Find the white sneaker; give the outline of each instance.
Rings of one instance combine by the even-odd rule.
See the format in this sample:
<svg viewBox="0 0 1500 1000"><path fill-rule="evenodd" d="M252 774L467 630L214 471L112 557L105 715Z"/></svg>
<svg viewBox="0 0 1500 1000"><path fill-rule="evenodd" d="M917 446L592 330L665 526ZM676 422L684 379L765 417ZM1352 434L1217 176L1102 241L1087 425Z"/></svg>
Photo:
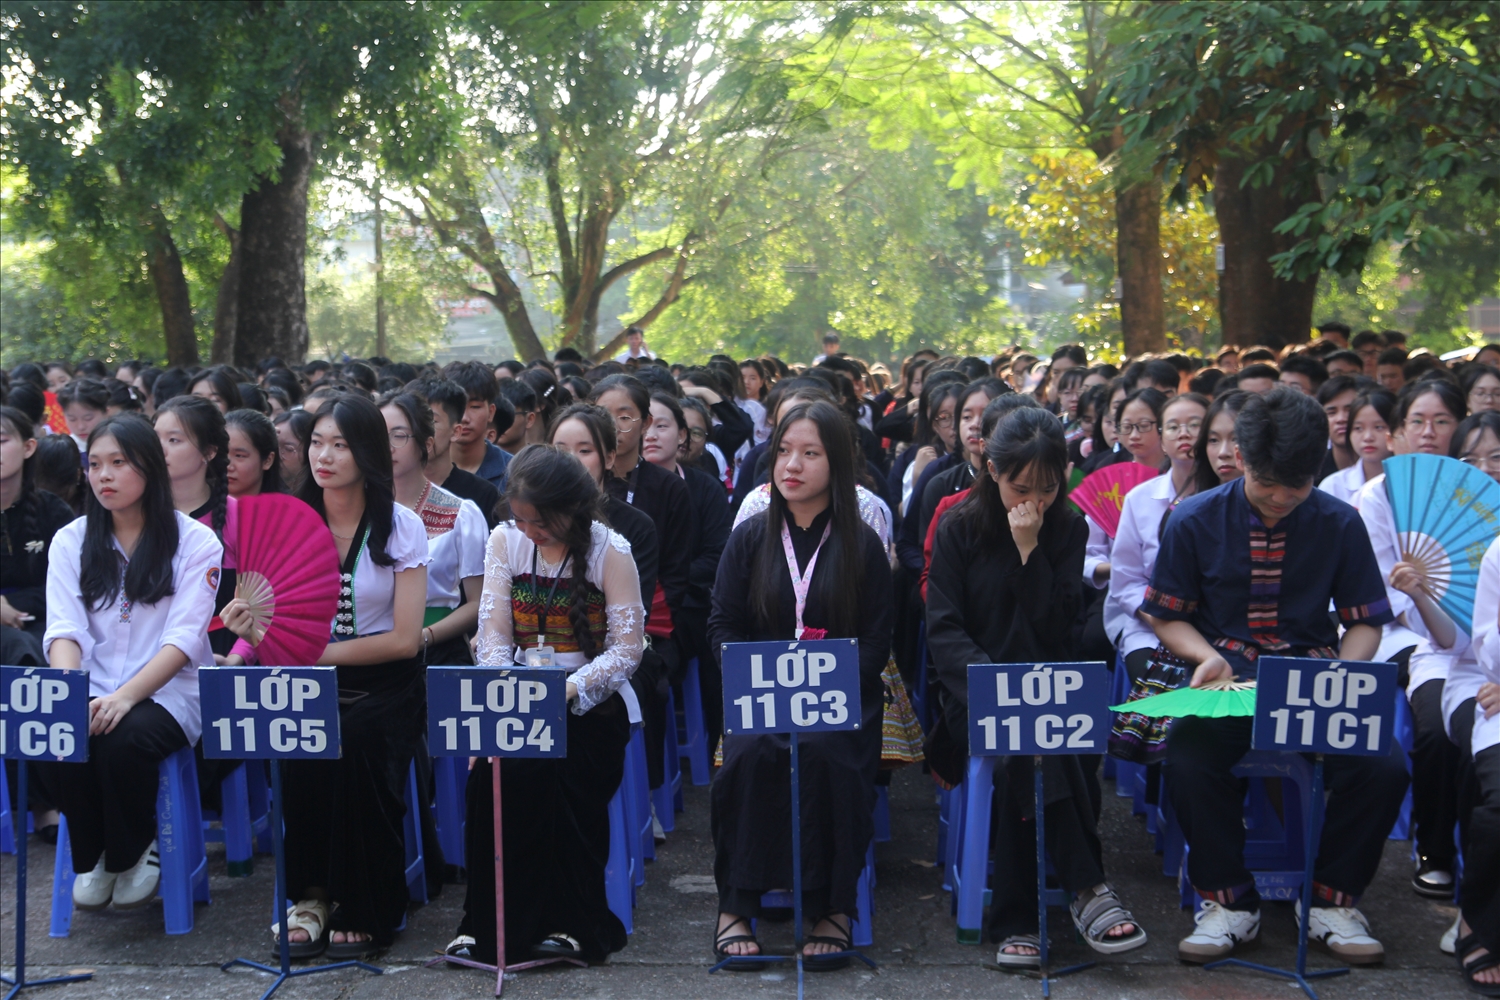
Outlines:
<svg viewBox="0 0 1500 1000"><path fill-rule="evenodd" d="M1370 935L1368 921L1358 909L1353 907L1312 907L1308 927L1308 940L1319 944L1336 956L1352 964L1372 964L1384 961L1384 946ZM1300 924L1301 908L1299 899L1296 907Z"/></svg>
<svg viewBox="0 0 1500 1000"><path fill-rule="evenodd" d="M146 905L155 897L160 880L160 864L157 849L157 841L153 840L135 866L119 875L114 885L113 900L116 909L127 909Z"/></svg>
<svg viewBox="0 0 1500 1000"><path fill-rule="evenodd" d="M1439 950L1445 954L1452 955L1456 954L1456 943L1462 918L1461 913L1449 928L1444 932L1439 941Z"/></svg>
<svg viewBox="0 0 1500 1000"><path fill-rule="evenodd" d="M1195 931L1179 942L1179 959L1186 962L1203 963L1227 956L1236 946L1253 940L1257 937L1260 925L1260 911L1241 911L1229 910L1210 900L1205 900L1195 918Z"/></svg>
<svg viewBox="0 0 1500 1000"><path fill-rule="evenodd" d="M72 895L75 908L86 911L94 911L101 910L109 904L117 877L115 873L106 872L103 856L91 872L77 874L73 882Z"/></svg>

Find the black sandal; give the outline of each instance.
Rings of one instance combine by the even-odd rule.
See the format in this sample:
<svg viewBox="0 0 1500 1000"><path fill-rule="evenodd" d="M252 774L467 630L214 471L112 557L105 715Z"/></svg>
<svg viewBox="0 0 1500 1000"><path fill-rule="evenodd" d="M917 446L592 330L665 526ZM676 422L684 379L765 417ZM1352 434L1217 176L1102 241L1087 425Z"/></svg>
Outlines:
<svg viewBox="0 0 1500 1000"><path fill-rule="evenodd" d="M532 948L532 954L538 958L559 958L583 961L581 945L577 940L568 934L557 932L548 935Z"/></svg>
<svg viewBox="0 0 1500 1000"><path fill-rule="evenodd" d="M758 960L761 956L759 950L755 955L735 954L725 950L728 945L748 942L756 944L759 949L759 943L754 934L730 934L736 927L743 924L747 930L751 929L750 921L743 917L735 917L728 925L716 931L713 944L716 961L729 971L740 972L760 970L764 963Z"/></svg>
<svg viewBox="0 0 1500 1000"><path fill-rule="evenodd" d="M853 949L852 932L852 921L846 914L831 914L821 919L841 929L842 937L809 934L805 939L804 944L822 944L834 946L837 952L811 955L804 952L802 956L804 968L810 972L823 972L840 970L850 965L850 956L846 953ZM844 916L845 926L840 927L835 916Z"/></svg>
<svg viewBox="0 0 1500 1000"><path fill-rule="evenodd" d="M1500 967L1500 954L1490 951L1485 955L1472 958L1466 958L1470 953L1485 947L1480 941L1477 934L1471 933L1458 939L1455 944L1455 951L1464 977L1470 991L1486 997L1500 997L1500 983L1487 983L1475 981L1475 975L1484 971Z"/></svg>

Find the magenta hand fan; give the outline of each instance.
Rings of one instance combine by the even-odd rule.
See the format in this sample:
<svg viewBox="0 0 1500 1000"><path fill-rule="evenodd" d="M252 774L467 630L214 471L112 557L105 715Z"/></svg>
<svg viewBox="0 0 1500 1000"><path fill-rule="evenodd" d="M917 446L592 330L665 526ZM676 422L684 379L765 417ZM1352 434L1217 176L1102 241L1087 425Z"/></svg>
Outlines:
<svg viewBox="0 0 1500 1000"><path fill-rule="evenodd" d="M1114 538L1117 533L1126 494L1140 483L1156 477L1160 474L1145 465L1133 461L1117 463L1101 468L1085 477L1069 494L1069 499L1098 524L1110 538Z"/></svg>
<svg viewBox="0 0 1500 1000"><path fill-rule="evenodd" d="M333 536L320 516L310 507L294 497L281 494L238 497L238 564L235 597L248 602L254 624L250 638L262 666L294 666L315 664L327 646L340 590L339 558ZM221 624L216 618L211 627Z"/></svg>

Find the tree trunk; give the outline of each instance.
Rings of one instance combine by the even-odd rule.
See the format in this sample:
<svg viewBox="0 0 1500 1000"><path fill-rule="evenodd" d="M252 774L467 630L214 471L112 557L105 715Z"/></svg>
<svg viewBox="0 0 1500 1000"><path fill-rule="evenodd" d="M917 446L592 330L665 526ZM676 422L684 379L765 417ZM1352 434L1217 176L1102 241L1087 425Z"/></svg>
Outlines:
<svg viewBox="0 0 1500 1000"><path fill-rule="evenodd" d="M1121 282L1120 310L1124 352L1127 357L1147 352L1160 352L1166 349L1160 238L1161 193L1159 179L1151 179L1116 190L1117 234L1117 272Z"/></svg>
<svg viewBox="0 0 1500 1000"><path fill-rule="evenodd" d="M1274 227L1291 215L1301 203L1316 197L1316 192L1288 190L1292 165L1284 164L1270 184L1260 188L1240 187L1247 167L1258 154L1235 158L1227 150L1219 159L1213 182L1213 200L1221 239L1224 245L1224 270L1220 277L1220 300L1223 343L1244 347L1254 344L1277 348L1309 340L1317 279L1285 280L1276 277L1268 258L1291 248L1298 237L1274 232Z"/></svg>
<svg viewBox="0 0 1500 1000"><path fill-rule="evenodd" d="M475 289L491 301L504 320L513 346L521 361L546 360L547 355L530 319L521 291L511 278L503 263L497 260L488 269L495 291L491 292Z"/></svg>
<svg viewBox="0 0 1500 1000"><path fill-rule="evenodd" d="M222 217L216 214L215 223L223 233L230 244L230 255L218 286L211 357L211 364L234 364L235 350L238 306L241 246L239 232L230 227Z"/></svg>
<svg viewBox="0 0 1500 1000"><path fill-rule="evenodd" d="M305 272L307 204L310 175L313 163L312 136L305 129L289 124L278 140L284 157L275 183L267 175L260 178L257 187L243 195L241 214L241 265L234 363L249 367L266 357L277 356L290 365L304 361L310 340L306 319Z"/></svg>
<svg viewBox="0 0 1500 1000"><path fill-rule="evenodd" d="M165 219L159 211L154 211L151 220L151 242L148 257L148 272L155 288L162 316L168 366L186 366L198 364L199 357L189 291L180 256Z"/></svg>

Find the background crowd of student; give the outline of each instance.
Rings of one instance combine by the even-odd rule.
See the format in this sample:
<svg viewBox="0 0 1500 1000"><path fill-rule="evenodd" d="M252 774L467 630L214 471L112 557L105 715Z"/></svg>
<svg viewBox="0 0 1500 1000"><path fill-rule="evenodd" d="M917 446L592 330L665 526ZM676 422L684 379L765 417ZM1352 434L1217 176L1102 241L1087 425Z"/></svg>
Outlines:
<svg viewBox="0 0 1500 1000"><path fill-rule="evenodd" d="M1242 475L1234 428L1248 401L1280 387L1314 399L1327 418L1320 489L1360 509L1398 620L1384 627L1379 656L1400 661L1417 729L1412 758L1418 893L1451 896L1455 875L1454 822L1466 827L1484 795L1465 726L1486 683L1481 637L1458 636L1400 556L1380 482L1380 462L1395 451L1452 455L1500 479L1500 344L1453 368L1427 352L1406 353L1403 337L1326 325L1312 344L1096 364L1075 344L1042 358L1014 349L988 360L917 351L893 373L837 352L837 340L808 368L770 357L673 366L642 349L597 366L566 350L552 361L410 365L378 358L290 367L270 358L255 371L24 363L5 373L0 428L3 662L89 666L95 698L91 764L45 767L31 798L40 836L55 839L58 808L68 814L80 908L142 906L155 892L155 763L198 738L196 665L256 662L253 630L235 591L238 499L288 492L318 511L338 547L343 591L321 664L339 666L343 759L288 766L287 839L292 905L285 921L295 956L361 957L391 943L407 902L401 837L405 775L415 761L424 797L433 794L424 738L427 663L533 663L532 649L575 671L566 761L504 761L506 814L507 884L533 888L507 896L512 961L539 954L601 959L626 941L603 896L608 801L618 786L631 725L644 727L651 784L662 782L666 694L697 661L711 742L723 725L716 651L723 642L808 636L860 639L862 731L803 740L804 876L812 968L841 965L881 767L881 719L929 646L937 708L924 765L950 786L962 779L967 730L966 663L1101 659L1141 680L1157 668L1158 636L1141 617L1166 522L1180 502ZM720 912L713 949L721 959L755 954L760 893L791 881L785 737L726 737L712 797ZM1140 947L1147 936L1106 881L1099 838L1098 757L1048 758L1048 820L1054 860L1084 940L1104 954ZM992 933L1001 966L1036 965L1035 857L1026 834L1032 781L1029 758L1000 768ZM1064 503L1070 479L1125 461L1159 474L1128 494L1115 537ZM469 866L464 917L449 952L494 960L490 866ZM487 853L491 765L476 761L467 791L469 852ZM1328 932L1345 955L1379 956L1367 925ZM1145 760L1160 761L1166 736L1137 733ZM1497 952L1500 917L1468 921ZM216 796L218 771L199 757L204 796Z"/></svg>

